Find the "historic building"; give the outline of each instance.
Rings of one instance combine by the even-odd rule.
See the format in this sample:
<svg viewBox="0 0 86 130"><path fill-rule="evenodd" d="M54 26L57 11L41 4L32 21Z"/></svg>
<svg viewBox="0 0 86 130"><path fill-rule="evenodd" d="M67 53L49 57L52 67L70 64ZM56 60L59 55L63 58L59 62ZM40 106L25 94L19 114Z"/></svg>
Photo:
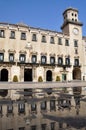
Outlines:
<svg viewBox="0 0 86 130"><path fill-rule="evenodd" d="M44 81L42 82L50 81L54 81L58 80L63 81L68 81L76 79L79 80L86 80L86 63L85 59L86 55L86 37L83 37L82 32L82 22L78 18L78 10L73 8L67 8L63 13L63 23L61 27L62 32L60 32L38 28L31 27L27 25L20 23L21 24L0 23L0 81L14 82L25 82L31 81L31 84L37 82ZM85 105L82 98L86 95L85 88L82 93L81 88L74 87L73 92L71 88L60 88L56 89L48 88L43 89L41 93L37 93L37 91L35 88L31 89L17 89L13 88L8 90L0 90L0 130L29 130L27 129L34 130L57 130L65 129L63 130L70 129L75 130L77 129L86 130L86 118L84 118L85 114L86 116ZM75 116L77 115L83 116L82 121ZM45 113L53 115L46 117L42 115ZM6 83L5 86L10 84L15 86L16 83ZM67 118L65 120L63 115ZM3 83L1 82L1 88ZM74 125L76 121L76 126ZM36 95L39 94L40 96ZM72 120L73 122L69 121ZM68 116L69 114L69 118L67 116Z"/></svg>
<svg viewBox="0 0 86 130"><path fill-rule="evenodd" d="M82 36L82 25L83 25L78 18L78 10L73 8L67 8L63 13L63 25L61 26L62 32L58 32L50 30L47 30L39 28L30 27L26 25L22 24L18 24L0 23L0 81L13 81L14 75L16 75L18 79L19 82L26 81L38 81L39 77L41 76L43 81L56 81L56 77L59 76L61 81L65 80L80 79L85 80L86 78L85 56L86 44L85 45L86 38Z"/></svg>

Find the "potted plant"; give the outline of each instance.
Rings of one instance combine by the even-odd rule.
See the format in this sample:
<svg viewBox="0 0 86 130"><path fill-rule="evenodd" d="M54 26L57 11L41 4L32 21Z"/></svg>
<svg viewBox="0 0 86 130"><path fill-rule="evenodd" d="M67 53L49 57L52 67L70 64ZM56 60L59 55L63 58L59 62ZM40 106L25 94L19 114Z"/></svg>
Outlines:
<svg viewBox="0 0 86 130"><path fill-rule="evenodd" d="M18 78L17 75L14 75L13 80L13 82L18 82Z"/></svg>
<svg viewBox="0 0 86 130"><path fill-rule="evenodd" d="M38 78L38 82L43 82L42 76L39 76Z"/></svg>

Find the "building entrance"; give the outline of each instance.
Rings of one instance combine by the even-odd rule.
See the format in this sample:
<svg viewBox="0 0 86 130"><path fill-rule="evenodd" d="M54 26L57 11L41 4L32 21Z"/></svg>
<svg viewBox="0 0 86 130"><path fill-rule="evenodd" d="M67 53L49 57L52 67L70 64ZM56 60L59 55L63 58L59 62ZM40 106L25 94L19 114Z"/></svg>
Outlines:
<svg viewBox="0 0 86 130"><path fill-rule="evenodd" d="M73 81L74 79L81 80L81 70L79 68L75 68L74 70L73 68Z"/></svg>
<svg viewBox="0 0 86 130"><path fill-rule="evenodd" d="M46 81L52 81L52 71L50 70L49 69L46 73Z"/></svg>
<svg viewBox="0 0 86 130"><path fill-rule="evenodd" d="M24 72L24 81L32 81L32 69L25 69Z"/></svg>
<svg viewBox="0 0 86 130"><path fill-rule="evenodd" d="M1 72L0 81L8 81L8 70L6 69L2 69ZM7 96L8 92L8 90L6 90L2 89L1 91L0 89L0 96L4 97Z"/></svg>

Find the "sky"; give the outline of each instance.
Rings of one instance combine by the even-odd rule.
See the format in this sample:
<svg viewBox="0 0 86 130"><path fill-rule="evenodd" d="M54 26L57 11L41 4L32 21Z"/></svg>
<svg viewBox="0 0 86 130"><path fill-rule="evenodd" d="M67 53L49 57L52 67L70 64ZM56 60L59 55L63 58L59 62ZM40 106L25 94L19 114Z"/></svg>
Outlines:
<svg viewBox="0 0 86 130"><path fill-rule="evenodd" d="M45 29L61 32L61 30L60 28L63 23L63 18L62 14L66 8L72 7L78 9L79 13L79 19L83 24L83 36L86 36L86 0L0 0L0 22L5 22L14 24L21 23L21 22L28 25L28 26L40 28Z"/></svg>

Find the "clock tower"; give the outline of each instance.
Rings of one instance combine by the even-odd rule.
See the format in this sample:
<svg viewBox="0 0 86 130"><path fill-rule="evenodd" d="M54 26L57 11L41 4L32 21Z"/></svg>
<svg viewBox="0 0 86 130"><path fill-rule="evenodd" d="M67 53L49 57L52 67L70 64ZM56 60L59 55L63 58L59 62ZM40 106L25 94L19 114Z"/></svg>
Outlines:
<svg viewBox="0 0 86 130"><path fill-rule="evenodd" d="M74 8L71 8L71 7L67 9L63 12L63 19L64 21L62 26L61 27L63 33L66 34L71 35L72 34L77 35L81 34L79 35L82 35L82 26L83 24L79 21L78 16L78 10Z"/></svg>
<svg viewBox="0 0 86 130"><path fill-rule="evenodd" d="M63 34L68 36L69 38L69 48L64 47L67 49L67 50L70 56L71 63L72 65L71 70L72 76L70 76L74 79L80 79L78 80L82 79L81 74L81 73L83 69L83 65L80 63L83 63L83 55L82 40L82 25L83 25L78 18L78 10L74 8L71 8L71 7L67 9L63 12L63 19L64 19L62 27L61 27Z"/></svg>

